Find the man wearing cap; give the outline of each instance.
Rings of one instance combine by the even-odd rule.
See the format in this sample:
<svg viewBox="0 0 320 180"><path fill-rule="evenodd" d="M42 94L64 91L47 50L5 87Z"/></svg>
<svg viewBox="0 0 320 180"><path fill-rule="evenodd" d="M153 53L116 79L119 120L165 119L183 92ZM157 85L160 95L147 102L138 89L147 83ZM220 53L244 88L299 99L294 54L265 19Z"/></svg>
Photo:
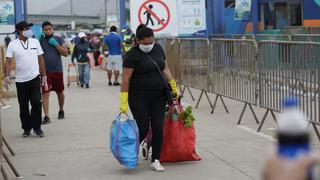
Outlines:
<svg viewBox="0 0 320 180"><path fill-rule="evenodd" d="M16 33L18 34L19 38L11 42L8 47L6 54L5 73L5 85L10 84L10 74L12 59L15 58L16 68L16 77L15 81L16 83L17 91L20 113L20 117L22 125L23 133L23 137L29 136L32 128L35 134L39 137L43 137L45 135L41 129L41 92L40 88L41 84L47 89L46 71L43 56L43 51L40 44L38 40L32 38L33 34L30 28L33 24L28 24L25 20L15 25ZM31 105L31 113L29 110L29 101ZM42 78L39 77L40 72Z"/></svg>
<svg viewBox="0 0 320 180"><path fill-rule="evenodd" d="M121 49L123 49L122 39L120 35L117 34L117 27L113 26L110 28L110 32L109 35L104 38L104 42L106 46L107 46L109 51L109 55L107 58L107 73L109 82L109 86L111 86L112 84L111 80L112 76L112 72L114 71L115 79L113 85L115 86L117 86L122 85L118 82L119 72L119 71L122 65L122 53Z"/></svg>
<svg viewBox="0 0 320 180"><path fill-rule="evenodd" d="M43 88L43 108L45 116L42 122L44 124L50 123L49 112L49 101L50 91L55 91L57 95L58 99L59 105L58 119L64 119L64 109L63 109L65 97L63 91L64 91L63 72L62 60L61 55L65 57L69 54L68 50L65 44L63 39L58 36L54 36L53 25L49 21L45 21L42 25L42 31L38 37L38 39L40 42L41 46L44 51L44 59L46 67L47 76L47 80L49 89L46 92Z"/></svg>
<svg viewBox="0 0 320 180"><path fill-rule="evenodd" d="M75 45L72 56L71 61L72 59L72 63L74 63L74 59L77 59L78 70L79 74L79 80L82 88L83 87L89 88L90 72L89 62L89 58L87 55L88 53L93 51L93 48L91 44L87 41L86 40L86 35L84 32L80 32L79 35L80 41Z"/></svg>

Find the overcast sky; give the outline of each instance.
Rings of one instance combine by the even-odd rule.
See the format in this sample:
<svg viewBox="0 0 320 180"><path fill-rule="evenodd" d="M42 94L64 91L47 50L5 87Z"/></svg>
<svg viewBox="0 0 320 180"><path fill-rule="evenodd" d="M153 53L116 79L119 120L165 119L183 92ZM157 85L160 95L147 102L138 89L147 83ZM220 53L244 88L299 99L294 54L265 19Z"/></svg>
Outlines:
<svg viewBox="0 0 320 180"><path fill-rule="evenodd" d="M70 15L70 4L71 0L27 0L28 4L27 6L28 8L28 14L39 15ZM106 0L73 0L74 8L74 14L76 15L89 16L99 16L100 13L104 13L104 1ZM117 0L107 0L107 13L110 14L115 14L117 13L116 9L116 1L119 1Z"/></svg>

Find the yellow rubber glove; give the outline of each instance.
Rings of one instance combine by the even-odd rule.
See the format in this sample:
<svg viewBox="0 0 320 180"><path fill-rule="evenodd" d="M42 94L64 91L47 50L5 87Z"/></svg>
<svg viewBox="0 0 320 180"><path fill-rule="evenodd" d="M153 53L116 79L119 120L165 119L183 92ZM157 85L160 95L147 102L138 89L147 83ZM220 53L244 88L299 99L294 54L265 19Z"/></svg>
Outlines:
<svg viewBox="0 0 320 180"><path fill-rule="evenodd" d="M121 92L120 95L120 112L123 113L127 113L128 107L128 92Z"/></svg>
<svg viewBox="0 0 320 180"><path fill-rule="evenodd" d="M169 82L170 86L171 86L173 98L174 96L175 98L180 96L180 93L178 89L177 88L176 83L174 79L171 79Z"/></svg>

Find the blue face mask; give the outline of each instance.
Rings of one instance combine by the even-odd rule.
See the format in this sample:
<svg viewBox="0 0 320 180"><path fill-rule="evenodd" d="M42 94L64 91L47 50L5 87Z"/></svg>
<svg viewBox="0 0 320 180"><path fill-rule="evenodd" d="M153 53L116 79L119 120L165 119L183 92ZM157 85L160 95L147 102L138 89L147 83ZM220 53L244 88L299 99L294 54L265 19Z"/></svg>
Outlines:
<svg viewBox="0 0 320 180"><path fill-rule="evenodd" d="M23 30L22 35L27 38L32 38L33 34L30 28L29 30L24 31Z"/></svg>

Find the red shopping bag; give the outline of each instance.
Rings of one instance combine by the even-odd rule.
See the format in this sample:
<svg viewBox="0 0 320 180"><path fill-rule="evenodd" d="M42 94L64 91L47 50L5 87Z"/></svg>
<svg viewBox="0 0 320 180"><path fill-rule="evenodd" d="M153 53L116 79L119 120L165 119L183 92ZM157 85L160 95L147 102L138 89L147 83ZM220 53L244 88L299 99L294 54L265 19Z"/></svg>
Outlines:
<svg viewBox="0 0 320 180"><path fill-rule="evenodd" d="M172 114L174 106L169 107L169 112L166 118L164 126L164 135L163 144L160 161L163 162L170 162L193 161L198 161L202 159L197 155L195 149L195 144L196 136L193 123L189 128L185 127L184 121L181 119L181 115L177 120L172 119ZM179 114L183 111L180 103L175 102Z"/></svg>
<svg viewBox="0 0 320 180"><path fill-rule="evenodd" d="M98 58L98 63L101 67L104 57L101 53Z"/></svg>

